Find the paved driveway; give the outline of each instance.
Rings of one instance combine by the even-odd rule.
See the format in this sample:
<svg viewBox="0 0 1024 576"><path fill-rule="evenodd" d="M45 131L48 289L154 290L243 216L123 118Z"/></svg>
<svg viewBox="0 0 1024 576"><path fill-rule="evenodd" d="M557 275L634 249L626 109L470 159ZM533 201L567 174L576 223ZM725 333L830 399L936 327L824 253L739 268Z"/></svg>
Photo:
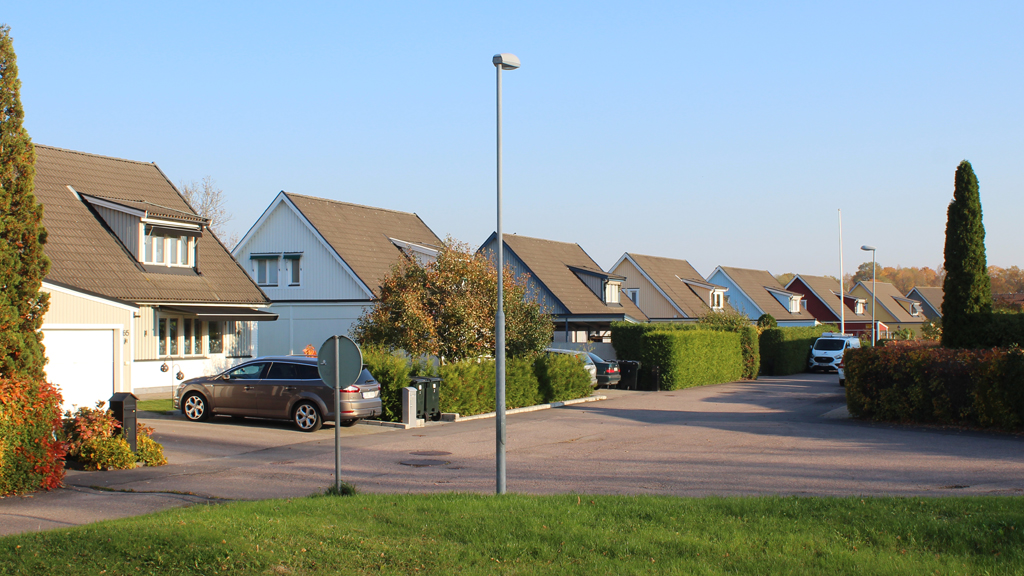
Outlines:
<svg viewBox="0 0 1024 576"><path fill-rule="evenodd" d="M846 402L834 374L807 374L669 392L608 391L609 400L508 416L508 491L532 493L670 494L682 496L776 494L823 495L909 495L1024 494L1024 440L1021 436L946 429L875 424L831 417ZM0 501L0 533L40 529L138 513L202 500L206 497L245 499L306 496L333 483L333 429L310 435L289 430L287 424L219 419L203 424L177 419L148 419L171 462L165 467L106 472L69 472L67 483L72 489ZM447 491L491 493L494 489L494 420L438 424L406 431L360 425L344 431L342 477L366 492L424 492ZM90 486L137 491L131 494L94 492ZM190 496L166 494L171 491L194 493Z"/></svg>

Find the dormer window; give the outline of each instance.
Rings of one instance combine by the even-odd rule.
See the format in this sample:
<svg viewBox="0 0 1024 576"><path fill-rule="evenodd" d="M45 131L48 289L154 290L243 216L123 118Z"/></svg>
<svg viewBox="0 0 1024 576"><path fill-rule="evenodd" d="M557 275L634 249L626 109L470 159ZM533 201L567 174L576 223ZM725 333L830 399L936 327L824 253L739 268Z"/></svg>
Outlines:
<svg viewBox="0 0 1024 576"><path fill-rule="evenodd" d="M605 284L605 303L610 304L620 304L620 293L621 283L617 282L607 281Z"/></svg>
<svg viewBox="0 0 1024 576"><path fill-rule="evenodd" d="M141 261L145 264L173 267L194 267L196 243L194 236L177 231L146 225L145 229L143 257Z"/></svg>
<svg viewBox="0 0 1024 576"><path fill-rule="evenodd" d="M920 305L916 303L913 303L910 308L910 312L912 316L916 317L920 315L922 311L922 309Z"/></svg>
<svg viewBox="0 0 1024 576"><path fill-rule="evenodd" d="M627 288L622 290L628 299L632 301L634 304L639 305L639 288Z"/></svg>
<svg viewBox="0 0 1024 576"><path fill-rule="evenodd" d="M711 294L711 300L710 305L713 310L722 310L724 307L724 294L720 291L715 290Z"/></svg>
<svg viewBox="0 0 1024 576"><path fill-rule="evenodd" d="M801 303L802 297L798 296L791 296L789 299L789 313L797 313L801 312Z"/></svg>

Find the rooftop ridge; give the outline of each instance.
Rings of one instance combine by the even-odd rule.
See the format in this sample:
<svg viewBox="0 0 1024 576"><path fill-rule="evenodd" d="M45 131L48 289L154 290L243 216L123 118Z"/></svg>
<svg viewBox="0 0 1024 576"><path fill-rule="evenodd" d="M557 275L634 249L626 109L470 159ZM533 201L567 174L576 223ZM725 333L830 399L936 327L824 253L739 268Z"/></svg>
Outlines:
<svg viewBox="0 0 1024 576"><path fill-rule="evenodd" d="M359 208L406 215L419 216L414 212L409 212L398 210L365 205L308 195L290 192L282 190L282 193L289 197L294 197L337 204Z"/></svg>
<svg viewBox="0 0 1024 576"><path fill-rule="evenodd" d="M97 154L62 148L58 147L35 143L33 143L33 147L41 148L74 154L91 157L117 161L145 166L156 166L155 162L147 162Z"/></svg>

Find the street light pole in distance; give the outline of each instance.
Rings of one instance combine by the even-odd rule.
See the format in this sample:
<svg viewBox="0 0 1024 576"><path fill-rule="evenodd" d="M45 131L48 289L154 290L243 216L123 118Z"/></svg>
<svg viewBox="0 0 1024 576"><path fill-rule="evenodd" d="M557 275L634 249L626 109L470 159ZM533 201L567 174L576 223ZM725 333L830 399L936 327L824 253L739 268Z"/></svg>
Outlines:
<svg viewBox="0 0 1024 576"><path fill-rule="evenodd" d="M875 257L876 247L867 245L861 247L862 250L872 252L872 346L874 347L876 343L876 325L875 318L876 296L875 294L876 290L876 270Z"/></svg>
<svg viewBox="0 0 1024 576"><path fill-rule="evenodd" d="M496 123L497 188L497 302L495 323L496 395L496 494L506 493L506 458L505 367L505 321L503 307L503 266L502 187L502 70L517 70L520 66L520 60L513 54L504 53L493 55L492 62L496 69Z"/></svg>

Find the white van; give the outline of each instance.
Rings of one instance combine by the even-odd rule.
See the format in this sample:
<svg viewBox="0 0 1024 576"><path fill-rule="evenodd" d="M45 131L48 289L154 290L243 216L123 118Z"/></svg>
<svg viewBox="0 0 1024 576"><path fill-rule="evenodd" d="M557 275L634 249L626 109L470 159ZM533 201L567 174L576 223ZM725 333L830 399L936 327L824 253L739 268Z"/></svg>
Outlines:
<svg viewBox="0 0 1024 576"><path fill-rule="evenodd" d="M811 347L809 362L809 368L811 372L821 370L828 371L833 370L837 371L846 349L860 347L860 341L858 337L848 334L826 332L821 335Z"/></svg>

